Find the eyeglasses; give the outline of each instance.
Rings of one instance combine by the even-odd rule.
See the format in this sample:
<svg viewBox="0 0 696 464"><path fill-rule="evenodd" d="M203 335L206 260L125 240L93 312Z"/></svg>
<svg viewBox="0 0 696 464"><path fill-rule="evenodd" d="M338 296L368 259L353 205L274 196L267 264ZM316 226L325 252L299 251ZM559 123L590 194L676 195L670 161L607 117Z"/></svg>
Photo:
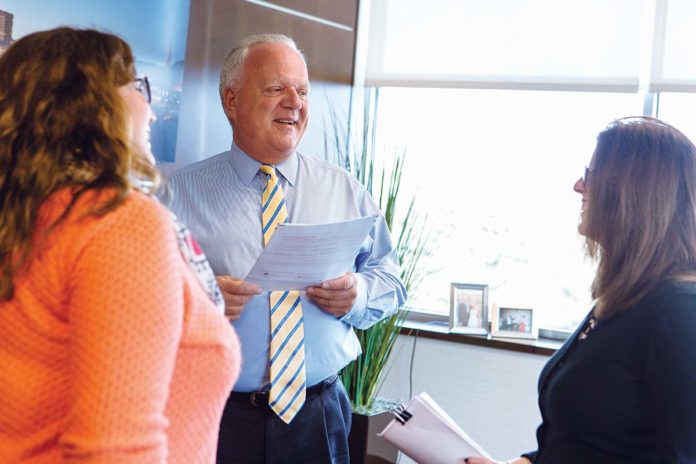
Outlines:
<svg viewBox="0 0 696 464"><path fill-rule="evenodd" d="M149 81L147 75L142 77L136 77L134 80L135 87L137 91L141 93L146 99L148 103L151 103L151 90Z"/></svg>
<svg viewBox="0 0 696 464"><path fill-rule="evenodd" d="M582 177L582 181L585 185L586 184L589 176L589 174L594 170L585 165L584 172L584 173Z"/></svg>

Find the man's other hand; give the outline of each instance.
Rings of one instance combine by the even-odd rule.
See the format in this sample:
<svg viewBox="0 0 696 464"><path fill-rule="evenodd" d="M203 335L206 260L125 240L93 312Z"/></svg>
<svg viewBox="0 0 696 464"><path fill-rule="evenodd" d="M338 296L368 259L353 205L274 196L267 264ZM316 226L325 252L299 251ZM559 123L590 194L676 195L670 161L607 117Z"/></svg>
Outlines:
<svg viewBox="0 0 696 464"><path fill-rule="evenodd" d="M355 301L358 292L357 281L352 273L346 273L344 276L324 282L319 286L308 287L306 291L308 297L316 304L326 312L338 317L342 316L349 312Z"/></svg>
<svg viewBox="0 0 696 464"><path fill-rule="evenodd" d="M230 276L216 276L217 282L221 290L225 303L225 315L228 319L233 321L239 319L242 311L246 303L250 301L252 297L261 293L262 289L254 285L247 283L240 279L234 278Z"/></svg>

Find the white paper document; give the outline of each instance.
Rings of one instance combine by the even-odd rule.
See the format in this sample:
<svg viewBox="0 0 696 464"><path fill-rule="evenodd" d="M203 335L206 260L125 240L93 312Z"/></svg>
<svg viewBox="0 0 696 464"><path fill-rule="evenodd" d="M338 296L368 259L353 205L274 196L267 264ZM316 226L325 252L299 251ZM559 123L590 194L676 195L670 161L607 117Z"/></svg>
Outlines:
<svg viewBox="0 0 696 464"><path fill-rule="evenodd" d="M337 278L352 270L354 262L362 244L376 220L378 216L371 216L351 220L325 224L279 224L270 241L256 261L245 280L260 287L264 290L303 290L307 287L317 285L326 280Z"/></svg>
<svg viewBox="0 0 696 464"><path fill-rule="evenodd" d="M394 418L378 436L381 437L418 463L437 464L449 464L462 463L465 457L485 457L490 459L489 454L465 433L443 409L425 392L413 397L405 409L411 415L403 424Z"/></svg>

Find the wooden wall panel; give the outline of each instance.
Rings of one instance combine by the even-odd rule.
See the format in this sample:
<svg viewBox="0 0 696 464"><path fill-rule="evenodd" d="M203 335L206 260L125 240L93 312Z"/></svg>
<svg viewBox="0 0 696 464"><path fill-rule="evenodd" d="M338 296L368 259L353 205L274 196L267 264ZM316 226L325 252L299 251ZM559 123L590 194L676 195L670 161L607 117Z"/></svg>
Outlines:
<svg viewBox="0 0 696 464"><path fill-rule="evenodd" d="M267 8L241 0L217 0L214 5L210 57L214 63L221 62L227 54L232 44L241 38L251 34L266 33L282 33L293 37L308 59L311 79L336 83L352 84L354 45L354 33L336 28L307 19Z"/></svg>
<svg viewBox="0 0 696 464"><path fill-rule="evenodd" d="M356 27L357 15L357 1L333 0L271 0L268 2L316 16L348 26L354 29Z"/></svg>

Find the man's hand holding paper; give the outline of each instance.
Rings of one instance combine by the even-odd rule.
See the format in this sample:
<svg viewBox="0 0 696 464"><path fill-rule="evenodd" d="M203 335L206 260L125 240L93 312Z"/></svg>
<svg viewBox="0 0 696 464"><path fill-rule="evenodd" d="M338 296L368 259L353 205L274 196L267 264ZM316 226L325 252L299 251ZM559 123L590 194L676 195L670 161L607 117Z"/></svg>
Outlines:
<svg viewBox="0 0 696 464"><path fill-rule="evenodd" d="M242 280L229 276L216 276L216 279L222 293L225 303L225 316L232 321L238 320L245 305L256 295L262 293L261 289L253 284L249 284Z"/></svg>
<svg viewBox="0 0 696 464"><path fill-rule="evenodd" d="M319 286L308 287L306 292L308 297L314 301L317 305L325 311L337 317L341 317L350 311L354 303L358 293L358 286L357 281L352 273L346 273L344 276L326 281Z"/></svg>

